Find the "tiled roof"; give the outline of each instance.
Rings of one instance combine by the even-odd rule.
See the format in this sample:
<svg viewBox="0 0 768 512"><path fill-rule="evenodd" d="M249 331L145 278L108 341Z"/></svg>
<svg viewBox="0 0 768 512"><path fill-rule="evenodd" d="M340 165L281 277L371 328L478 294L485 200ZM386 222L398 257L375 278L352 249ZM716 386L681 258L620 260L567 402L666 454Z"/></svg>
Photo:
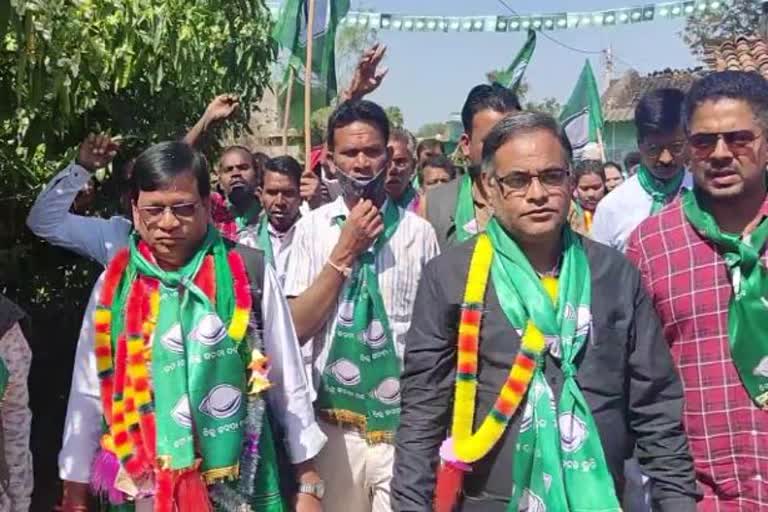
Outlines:
<svg viewBox="0 0 768 512"><path fill-rule="evenodd" d="M706 49L704 59L710 68L718 71L729 70L754 71L759 73L768 80L768 44L762 37L754 36L740 36L710 44Z"/></svg>
<svg viewBox="0 0 768 512"><path fill-rule="evenodd" d="M634 110L641 97L649 91L660 88L676 88L687 91L696 79L701 77L704 72L703 68L698 68L679 70L667 69L642 76L633 70L628 71L623 77L612 81L602 97L602 105L604 120L608 122L615 122L632 121L634 117Z"/></svg>

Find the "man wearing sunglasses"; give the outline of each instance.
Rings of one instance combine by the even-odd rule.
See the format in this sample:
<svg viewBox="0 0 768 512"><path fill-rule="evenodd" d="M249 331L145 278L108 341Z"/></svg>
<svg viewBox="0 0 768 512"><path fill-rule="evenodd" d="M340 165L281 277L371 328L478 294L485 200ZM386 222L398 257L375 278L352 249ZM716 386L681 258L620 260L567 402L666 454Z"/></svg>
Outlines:
<svg viewBox="0 0 768 512"><path fill-rule="evenodd" d="M646 218L657 213L677 196L680 190L691 186L691 177L684 169L687 157L685 139L682 126L681 115L684 93L678 89L663 88L651 91L642 97L635 110L635 122L641 159L637 173L607 196L597 207L592 230L593 239L622 251L631 232Z"/></svg>
<svg viewBox="0 0 768 512"><path fill-rule="evenodd" d="M249 503L256 509L287 510L292 499L298 512L319 512L323 486L311 462L326 442L315 420L309 389L288 306L271 266L265 264L263 252L226 242L210 221L210 184L206 158L182 142L165 142L150 147L135 161L132 196L133 232L126 248L119 250L94 288L78 343L63 439L59 460L64 492L61 509L65 512L88 511L88 486L113 506L134 499L138 510L208 511L233 503ZM284 445L295 471L280 472ZM220 485L229 480L240 480L226 492ZM294 497L282 489L299 489ZM276 435L284 431L284 444Z"/></svg>
<svg viewBox="0 0 768 512"><path fill-rule="evenodd" d="M550 115L526 112L510 115L497 124L483 142L482 162L494 215L483 233L443 253L426 266L417 292L413 321L406 339L405 367L402 376L401 422L397 434L393 486L394 511L426 512L434 510L472 512L595 510L620 511L623 464L633 446L645 472L653 479L654 511L694 512L697 494L692 464L681 422L682 390L656 316L642 287L638 271L618 252L576 234L567 223L572 187L569 177L572 151L566 135Z"/></svg>
<svg viewBox="0 0 768 512"><path fill-rule="evenodd" d="M695 186L659 215L642 223L629 240L627 256L637 264L664 328L665 337L679 370L685 393L684 418L699 481L705 497L699 510L768 510L768 367L768 275L766 271L766 240L768 236L766 181L768 110L768 82L755 73L729 71L711 74L694 84L685 101L684 117Z"/></svg>

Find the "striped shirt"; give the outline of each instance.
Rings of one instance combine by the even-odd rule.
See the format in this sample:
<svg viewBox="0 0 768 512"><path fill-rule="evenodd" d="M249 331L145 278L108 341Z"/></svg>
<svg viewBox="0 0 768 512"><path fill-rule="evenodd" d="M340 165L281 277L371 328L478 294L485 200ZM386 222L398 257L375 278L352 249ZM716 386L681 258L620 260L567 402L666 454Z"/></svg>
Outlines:
<svg viewBox="0 0 768 512"><path fill-rule="evenodd" d="M410 326L418 282L425 264L440 252L433 227L429 223L414 213L400 209L400 221L394 234L378 253L375 262L382 297L394 337L397 354L401 361L404 352L405 336ZM285 292L288 297L298 296L311 286L327 262L340 236L341 229L333 219L350 214L343 198L339 197L335 201L310 212L297 223L293 241L292 254L286 275ZM312 341L303 347L307 371L311 373L314 386L318 389L321 374L325 367L330 347L333 340L341 297L345 296L347 283L337 298L337 307Z"/></svg>

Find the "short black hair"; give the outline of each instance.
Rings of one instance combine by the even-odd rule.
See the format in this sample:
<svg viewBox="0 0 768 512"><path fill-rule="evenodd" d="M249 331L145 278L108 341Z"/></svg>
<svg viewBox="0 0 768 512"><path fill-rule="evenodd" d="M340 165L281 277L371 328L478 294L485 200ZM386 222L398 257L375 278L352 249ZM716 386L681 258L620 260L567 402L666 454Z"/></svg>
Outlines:
<svg viewBox="0 0 768 512"><path fill-rule="evenodd" d="M616 162L612 161L605 161L607 162L603 163L603 168L604 170L608 168L608 167L612 167L616 168L619 172L623 174L623 170L620 164Z"/></svg>
<svg viewBox="0 0 768 512"><path fill-rule="evenodd" d="M434 138L429 138L423 140L419 142L416 149L416 154L419 158L422 152L428 149L440 149L441 154L445 154L444 146L442 142Z"/></svg>
<svg viewBox="0 0 768 512"><path fill-rule="evenodd" d="M452 181L456 176L456 169L452 161L447 157L443 155L436 155L427 159L423 165L417 171L418 176L420 181L423 182L424 178L423 172L425 168L430 167L437 168L441 168L445 170Z"/></svg>
<svg viewBox="0 0 768 512"><path fill-rule="evenodd" d="M270 159L269 155L262 152L253 152L252 155L256 168L262 169L263 170L266 164Z"/></svg>
<svg viewBox="0 0 768 512"><path fill-rule="evenodd" d="M135 162L131 179L133 200L137 199L141 191L155 191L165 189L173 179L179 176L190 172L195 176L200 197L205 198L210 197L210 180L208 163L203 154L184 142L176 141L168 141L153 145L139 155Z"/></svg>
<svg viewBox="0 0 768 512"><path fill-rule="evenodd" d="M263 186L263 177L269 172L271 172L283 175L287 177L299 188L303 169L300 163L295 158L285 155L269 159L265 163L260 186Z"/></svg>
<svg viewBox="0 0 768 512"><path fill-rule="evenodd" d="M694 83L685 100L684 109L684 118L687 131L696 109L699 105L707 101L714 101L725 98L745 101L751 108L755 117L763 129L768 129L768 81L756 72L736 71L724 71L720 72L713 72Z"/></svg>
<svg viewBox="0 0 768 512"><path fill-rule="evenodd" d="M507 115L498 123L494 127L485 139L482 151L482 169L491 175L495 174L492 163L495 154L499 148L515 136L541 130L549 132L559 140L566 160L566 164L570 165L573 158L573 149L565 132L556 120L551 115L540 112L527 111Z"/></svg>
<svg viewBox="0 0 768 512"><path fill-rule="evenodd" d="M625 155L623 161L624 163L624 167L629 174L632 168L642 163L642 157L639 151L631 151Z"/></svg>
<svg viewBox="0 0 768 512"><path fill-rule="evenodd" d="M483 111L488 110L504 114L522 110L518 97L515 92L498 84L483 84L473 87L469 93L462 109L461 115L464 132L471 136L473 119L479 113Z"/></svg>
<svg viewBox="0 0 768 512"><path fill-rule="evenodd" d="M576 162L574 166L574 184L577 185L581 177L592 174L597 175L601 180L604 185L606 181L606 177L602 161L590 159L584 159Z"/></svg>
<svg viewBox="0 0 768 512"><path fill-rule="evenodd" d="M672 88L659 88L646 93L640 100L635 109L635 124L639 141L644 140L647 136L656 134L665 135L675 132L682 125L682 112L685 95L680 89Z"/></svg>
<svg viewBox="0 0 768 512"><path fill-rule="evenodd" d="M367 100L347 100L336 107L329 118L327 128L327 147L331 152L334 148L334 141L335 131L356 122L363 122L374 126L380 133L385 145L388 143L390 135L390 126L389 121L385 112L378 104Z"/></svg>

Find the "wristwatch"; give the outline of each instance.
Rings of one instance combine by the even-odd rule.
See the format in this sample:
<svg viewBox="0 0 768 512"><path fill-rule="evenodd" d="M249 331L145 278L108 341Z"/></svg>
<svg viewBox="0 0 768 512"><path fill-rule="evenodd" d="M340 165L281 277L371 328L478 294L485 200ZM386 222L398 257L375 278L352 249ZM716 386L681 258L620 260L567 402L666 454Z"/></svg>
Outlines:
<svg viewBox="0 0 768 512"><path fill-rule="evenodd" d="M305 494L312 496L322 501L325 491L324 481L320 481L315 483L300 483L298 489L298 493Z"/></svg>

